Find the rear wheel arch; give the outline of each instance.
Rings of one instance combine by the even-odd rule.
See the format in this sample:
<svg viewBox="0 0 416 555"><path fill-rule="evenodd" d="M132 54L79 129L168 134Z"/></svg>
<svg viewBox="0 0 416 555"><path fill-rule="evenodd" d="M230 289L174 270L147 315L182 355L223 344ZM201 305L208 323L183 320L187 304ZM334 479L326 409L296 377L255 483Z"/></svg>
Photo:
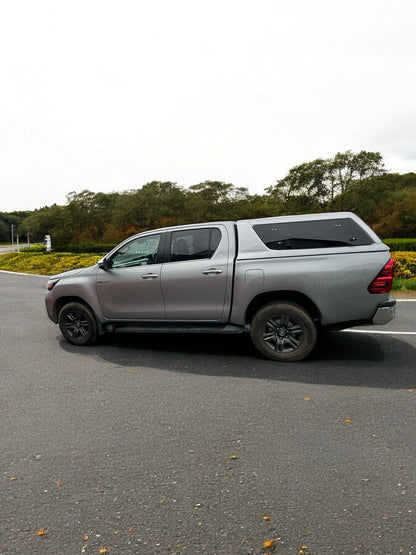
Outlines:
<svg viewBox="0 0 416 555"><path fill-rule="evenodd" d="M308 297L305 294L294 291L284 290L286 291L276 291L264 293L257 296L252 300L247 308L246 312L245 323L250 324L254 316L263 306L273 302L289 302L298 305L309 313L311 317L317 325L320 325L321 319L321 312L313 301Z"/></svg>

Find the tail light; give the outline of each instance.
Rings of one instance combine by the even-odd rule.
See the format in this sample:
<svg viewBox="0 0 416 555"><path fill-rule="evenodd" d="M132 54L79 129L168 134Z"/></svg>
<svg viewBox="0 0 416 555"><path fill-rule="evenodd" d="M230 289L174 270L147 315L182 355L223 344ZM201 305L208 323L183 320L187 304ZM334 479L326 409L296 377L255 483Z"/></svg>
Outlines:
<svg viewBox="0 0 416 555"><path fill-rule="evenodd" d="M384 294L390 292L393 284L394 270L394 261L390 258L383 268L370 284L368 287L368 291L372 294Z"/></svg>

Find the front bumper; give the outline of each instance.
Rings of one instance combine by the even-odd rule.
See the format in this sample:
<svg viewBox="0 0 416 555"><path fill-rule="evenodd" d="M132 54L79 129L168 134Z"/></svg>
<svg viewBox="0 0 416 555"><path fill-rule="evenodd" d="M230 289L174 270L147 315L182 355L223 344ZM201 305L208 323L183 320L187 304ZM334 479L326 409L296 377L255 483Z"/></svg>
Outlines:
<svg viewBox="0 0 416 555"><path fill-rule="evenodd" d="M372 324L377 325L383 325L389 322L395 317L396 313L396 300L394 297L390 297L387 301L380 303L374 315L372 320Z"/></svg>

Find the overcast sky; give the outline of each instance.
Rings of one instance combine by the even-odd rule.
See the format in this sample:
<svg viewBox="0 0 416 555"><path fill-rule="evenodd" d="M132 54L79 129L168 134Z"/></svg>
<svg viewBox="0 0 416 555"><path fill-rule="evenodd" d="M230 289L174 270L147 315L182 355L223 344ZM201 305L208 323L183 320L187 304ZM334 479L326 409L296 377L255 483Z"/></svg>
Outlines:
<svg viewBox="0 0 416 555"><path fill-rule="evenodd" d="M388 171L402 173L416 170L416 0L101 0L0 0L0 211L31 210L56 203L65 205L68 192L85 190L108 192L135 189L152 180L169 180L186 187L207 180L221 180L260 194L297 164L349 150L381 151Z"/></svg>

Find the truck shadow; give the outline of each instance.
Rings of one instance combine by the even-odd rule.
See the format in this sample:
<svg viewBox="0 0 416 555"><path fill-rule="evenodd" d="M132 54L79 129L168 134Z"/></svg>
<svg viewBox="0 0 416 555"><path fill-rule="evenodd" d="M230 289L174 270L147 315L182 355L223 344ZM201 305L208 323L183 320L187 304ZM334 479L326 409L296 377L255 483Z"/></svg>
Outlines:
<svg viewBox="0 0 416 555"><path fill-rule="evenodd" d="M303 361L295 363L280 363L267 360L261 357L253 347L248 335L229 336L213 335L113 335L105 336L99 345L86 349L84 354L93 355L120 367L143 368L154 368L167 371L212 376L224 376L273 380L314 384L402 389L416 389L416 371L414 363L416 356L416 349L409 343L394 336L365 334L351 331L347 332L328 332L322 335L316 347L310 356ZM80 354L80 349L62 341L61 346L66 350Z"/></svg>

